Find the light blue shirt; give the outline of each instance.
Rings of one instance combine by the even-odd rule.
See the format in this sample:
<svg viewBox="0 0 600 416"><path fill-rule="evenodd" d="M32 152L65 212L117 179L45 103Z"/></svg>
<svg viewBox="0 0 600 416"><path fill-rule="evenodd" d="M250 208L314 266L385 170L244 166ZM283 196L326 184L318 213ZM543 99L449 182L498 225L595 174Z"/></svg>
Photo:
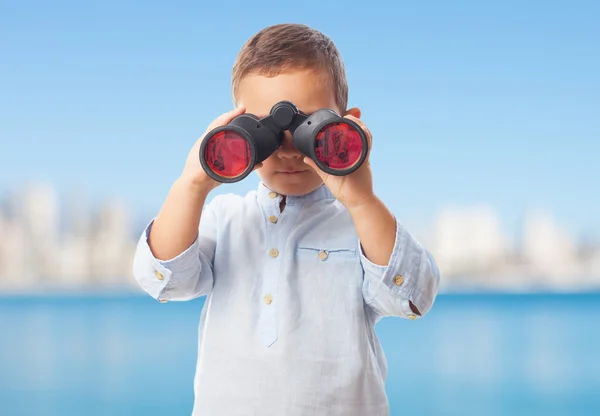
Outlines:
<svg viewBox="0 0 600 416"><path fill-rule="evenodd" d="M193 414L215 416L259 415L264 416L388 416L389 410L385 389L387 364L373 326L381 317L390 316L412 319L419 318L410 308L409 299L424 316L432 306L439 287L439 272L433 257L397 222L395 246L388 266L375 265L364 256L355 227L346 208L323 186L304 196L288 197L284 210L280 212L281 196L269 190L261 183L258 189L243 196L229 194L217 196L203 208L198 239L182 254L170 261L158 261L146 242L152 222L140 238L134 261L134 276L143 290L159 301L187 300L207 296L200 318L197 364L194 384L195 398Z"/></svg>

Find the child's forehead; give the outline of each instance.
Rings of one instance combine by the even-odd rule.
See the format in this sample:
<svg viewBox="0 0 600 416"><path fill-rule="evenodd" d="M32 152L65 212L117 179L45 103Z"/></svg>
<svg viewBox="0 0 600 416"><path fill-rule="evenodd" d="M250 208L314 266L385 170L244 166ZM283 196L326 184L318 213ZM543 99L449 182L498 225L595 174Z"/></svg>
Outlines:
<svg viewBox="0 0 600 416"><path fill-rule="evenodd" d="M237 90L236 99L237 104L245 107L247 112L254 114L259 117L267 116L275 104L281 101L289 101L296 105L300 111L310 114L322 108L331 108L336 105L334 89L331 84L320 74L310 70L299 71L284 73L273 76L250 74L242 79Z"/></svg>

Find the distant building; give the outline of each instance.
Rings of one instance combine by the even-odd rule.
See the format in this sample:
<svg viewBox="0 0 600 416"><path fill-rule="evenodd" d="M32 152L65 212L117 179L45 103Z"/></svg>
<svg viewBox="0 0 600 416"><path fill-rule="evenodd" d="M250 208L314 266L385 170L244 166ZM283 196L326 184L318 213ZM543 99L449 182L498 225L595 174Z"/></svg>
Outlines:
<svg viewBox="0 0 600 416"><path fill-rule="evenodd" d="M546 279L552 279L560 281L565 275L574 274L578 272L577 248L572 239L565 231L560 228L549 211L537 209L526 214L523 243L523 255L528 264L530 274L541 276Z"/></svg>
<svg viewBox="0 0 600 416"><path fill-rule="evenodd" d="M445 275L450 277L458 275L487 273L496 268L501 267L507 258L508 244L503 234L500 222L495 212L490 206L481 206L461 208L456 207L443 210L439 215L435 224L434 236L435 241L432 249L435 253L436 259Z"/></svg>
<svg viewBox="0 0 600 416"><path fill-rule="evenodd" d="M115 202L102 208L96 216L87 208L82 199L74 195L65 208L65 226L61 228L61 213L57 194L51 186L39 184L18 191L9 200L11 215L0 212L0 231L3 237L0 241L0 287L20 289L52 286L71 287L132 284L131 274L135 243L129 234L131 227L128 210L123 203Z"/></svg>
<svg viewBox="0 0 600 416"><path fill-rule="evenodd" d="M102 207L97 217L92 231L91 246L91 267L93 280L100 284L112 284L125 283L125 278L130 275L133 265L133 257L135 249L135 243L130 234L132 226L129 214L124 204L118 201L114 201Z"/></svg>

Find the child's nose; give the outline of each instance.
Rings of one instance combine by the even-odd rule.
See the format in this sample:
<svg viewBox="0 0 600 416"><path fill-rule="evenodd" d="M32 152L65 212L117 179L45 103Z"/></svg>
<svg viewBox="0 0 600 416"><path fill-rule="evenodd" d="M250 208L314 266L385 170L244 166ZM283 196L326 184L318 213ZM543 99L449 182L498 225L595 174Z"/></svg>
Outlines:
<svg viewBox="0 0 600 416"><path fill-rule="evenodd" d="M292 137L291 133L288 131L284 131L284 138L282 143L277 152L280 158L299 158L303 155L297 150L293 144Z"/></svg>

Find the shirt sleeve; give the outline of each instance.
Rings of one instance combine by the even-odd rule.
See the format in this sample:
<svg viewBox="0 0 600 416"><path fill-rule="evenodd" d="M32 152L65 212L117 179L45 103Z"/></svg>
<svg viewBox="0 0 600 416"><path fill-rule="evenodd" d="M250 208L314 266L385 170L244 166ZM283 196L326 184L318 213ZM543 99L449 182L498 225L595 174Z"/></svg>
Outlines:
<svg viewBox="0 0 600 416"><path fill-rule="evenodd" d="M209 204L203 209L197 238L186 250L173 259L167 260L158 260L153 254L149 246L148 239L154 220L154 218L143 232L138 242L134 256L133 269L134 278L142 289L152 297L162 302L175 300L180 301L194 299L210 293L213 285L213 265L217 234L217 223L212 206Z"/></svg>
<svg viewBox="0 0 600 416"><path fill-rule="evenodd" d="M424 316L431 308L438 293L440 278L438 267L431 253L420 244L400 223L396 221L396 235L393 251L388 264L384 266L374 264L365 256L360 245L360 257L364 272L363 295L366 303L380 316L392 316L411 319L415 319ZM416 307L418 313L411 308L411 303Z"/></svg>

